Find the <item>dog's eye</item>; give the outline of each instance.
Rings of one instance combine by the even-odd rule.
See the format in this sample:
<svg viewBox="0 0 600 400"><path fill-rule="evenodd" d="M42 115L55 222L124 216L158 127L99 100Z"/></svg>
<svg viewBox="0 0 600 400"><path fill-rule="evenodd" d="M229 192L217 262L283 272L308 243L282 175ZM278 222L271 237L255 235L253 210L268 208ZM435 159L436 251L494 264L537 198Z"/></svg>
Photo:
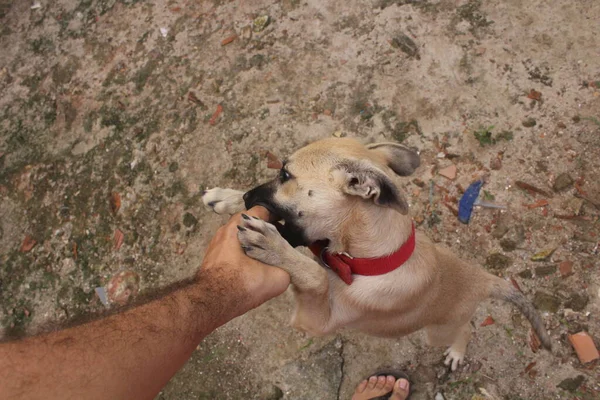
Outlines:
<svg viewBox="0 0 600 400"><path fill-rule="evenodd" d="M280 172L279 177L281 182L283 183L291 179L291 174L290 176L289 172L284 169L281 169Z"/></svg>

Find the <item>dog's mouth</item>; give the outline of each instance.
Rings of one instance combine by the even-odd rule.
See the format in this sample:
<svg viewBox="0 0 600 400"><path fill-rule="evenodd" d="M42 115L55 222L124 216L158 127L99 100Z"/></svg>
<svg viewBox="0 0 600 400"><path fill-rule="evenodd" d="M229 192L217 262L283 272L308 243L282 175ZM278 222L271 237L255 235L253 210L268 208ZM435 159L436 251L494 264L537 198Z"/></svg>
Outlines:
<svg viewBox="0 0 600 400"><path fill-rule="evenodd" d="M251 201L246 201L246 208L249 209L255 206L261 206L267 209L270 214L270 220L284 239L293 247L304 246L308 246L311 244L306 237L304 229L294 222L289 212L275 206L269 202L260 200Z"/></svg>

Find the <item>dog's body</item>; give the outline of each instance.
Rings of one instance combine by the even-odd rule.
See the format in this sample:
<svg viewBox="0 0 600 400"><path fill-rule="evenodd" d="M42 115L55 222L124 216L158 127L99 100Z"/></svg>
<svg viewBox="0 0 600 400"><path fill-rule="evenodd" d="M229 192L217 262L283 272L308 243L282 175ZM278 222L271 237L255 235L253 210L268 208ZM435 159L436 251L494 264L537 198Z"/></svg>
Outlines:
<svg viewBox="0 0 600 400"><path fill-rule="evenodd" d="M412 220L407 214L408 206L396 183L397 177L409 175L419 166L419 157L414 151L397 144L378 144L367 146L350 139L328 139L314 143L299 150L284 165L278 178L247 193L217 188L207 191L202 200L218 213L234 213L255 205L263 205L286 222L280 228L259 219L244 219L238 237L248 256L286 270L290 275L296 299L296 309L292 321L292 326L315 335L331 333L342 327L350 327L376 336L399 337L425 328L429 344L436 346L449 345L447 361L454 371L463 358L470 336L469 322L478 304L486 298L493 297L513 302L531 322L542 343L549 348L550 341L540 317L526 298L509 283L459 259L447 249L436 246L424 235L416 232L416 245L411 257L401 266L383 275L371 276L354 275L353 283L348 285L333 271L325 268L318 262L294 250L293 246L306 245L325 239L329 242L327 252L343 253L362 258L379 258L395 252L412 234Z"/></svg>

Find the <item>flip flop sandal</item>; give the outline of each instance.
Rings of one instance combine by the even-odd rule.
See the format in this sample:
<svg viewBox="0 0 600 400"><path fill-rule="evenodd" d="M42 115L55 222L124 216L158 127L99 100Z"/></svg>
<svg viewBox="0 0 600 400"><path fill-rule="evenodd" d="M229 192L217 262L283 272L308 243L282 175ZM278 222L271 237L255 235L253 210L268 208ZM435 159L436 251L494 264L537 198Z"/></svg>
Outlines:
<svg viewBox="0 0 600 400"><path fill-rule="evenodd" d="M383 376L387 376L391 375L397 380L402 378L409 381L409 393L405 400L410 400L413 390L413 384L410 380L408 375L402 372L388 371L383 371L376 373L376 377ZM393 391L390 392L382 396L376 397L370 400L387 400L390 398ZM372 376L374 375L369 375Z"/></svg>

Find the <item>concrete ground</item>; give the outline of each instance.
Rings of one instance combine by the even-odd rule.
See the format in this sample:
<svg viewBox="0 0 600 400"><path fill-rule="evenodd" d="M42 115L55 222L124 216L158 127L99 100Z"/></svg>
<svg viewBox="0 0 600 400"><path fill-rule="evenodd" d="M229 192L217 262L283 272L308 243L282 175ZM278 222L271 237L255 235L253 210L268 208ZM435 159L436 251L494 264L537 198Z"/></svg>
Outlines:
<svg viewBox="0 0 600 400"><path fill-rule="evenodd" d="M510 306L491 301L482 304L473 319L473 336L464 367L451 374L442 363L442 349L427 348L421 333L394 340L373 338L351 331L324 338L309 338L287 326L293 299L289 292L221 328L203 342L180 373L164 389L158 399L348 399L361 378L385 368L407 371L414 383L416 400L440 395L447 399L592 399L600 396L599 362L582 365L568 340L568 334L585 331L600 345L600 264L598 260L600 187L600 4L597 0L562 1L476 0L186 1L90 0L24 1L0 0L0 335L7 338L34 333L47 323L61 323L104 309L93 288L106 287L118 271L131 271L125 280L128 292L149 292L195 273L210 237L225 219L204 209L199 198L204 188L215 186L247 189L275 174L266 168L265 151L284 156L314 139L347 135L369 141L396 140L421 149L422 167L404 185L418 228L464 257L500 275L513 278L542 313L555 344L553 353L530 349L527 322ZM479 208L468 225L459 224L452 211L463 188L483 176L486 200L509 206L506 212ZM454 181L438 174L452 164L458 168ZM556 250L541 262L530 260L538 251ZM541 193L523 188L519 181L535 186ZM481 325L490 315L495 323Z"/></svg>

